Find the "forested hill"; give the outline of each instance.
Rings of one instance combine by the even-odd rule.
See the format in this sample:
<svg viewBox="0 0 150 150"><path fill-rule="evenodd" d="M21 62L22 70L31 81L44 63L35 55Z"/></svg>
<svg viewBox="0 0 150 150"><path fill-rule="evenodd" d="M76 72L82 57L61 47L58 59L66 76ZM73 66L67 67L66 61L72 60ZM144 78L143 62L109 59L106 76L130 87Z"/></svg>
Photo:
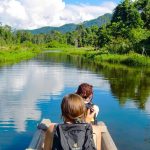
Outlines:
<svg viewBox="0 0 150 150"><path fill-rule="evenodd" d="M58 27L49 27L51 26L43 27L38 29L30 30L25 30L31 32L33 34L47 33L53 30L58 31L64 33L69 32L75 30L78 25L76 24L65 24L65 25ZM90 27L94 25L98 25L99 27L103 25L104 24L109 23L112 17L112 14L107 14L109 13L105 14L104 15L92 20L83 22L83 26L88 27Z"/></svg>

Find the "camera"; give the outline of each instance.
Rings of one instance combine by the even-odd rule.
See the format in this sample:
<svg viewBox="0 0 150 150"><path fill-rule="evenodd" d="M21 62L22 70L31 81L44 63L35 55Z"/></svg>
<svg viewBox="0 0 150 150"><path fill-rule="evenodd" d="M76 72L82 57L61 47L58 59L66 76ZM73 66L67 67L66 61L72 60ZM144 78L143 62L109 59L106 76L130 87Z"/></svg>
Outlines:
<svg viewBox="0 0 150 150"><path fill-rule="evenodd" d="M93 111L93 106L94 104L90 102L85 104L87 109L90 109L91 114L94 110Z"/></svg>

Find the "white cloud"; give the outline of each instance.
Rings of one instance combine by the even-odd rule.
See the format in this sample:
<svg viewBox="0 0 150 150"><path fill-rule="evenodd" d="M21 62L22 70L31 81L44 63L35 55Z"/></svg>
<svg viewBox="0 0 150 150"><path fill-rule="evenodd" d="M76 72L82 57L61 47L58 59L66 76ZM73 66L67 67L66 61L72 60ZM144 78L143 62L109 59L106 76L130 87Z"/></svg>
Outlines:
<svg viewBox="0 0 150 150"><path fill-rule="evenodd" d="M87 20L93 19L97 17L106 13L111 13L113 9L114 9L116 5L115 3L110 1L106 2L101 5L97 6L92 6L88 4L73 5L69 4L64 4L66 3L62 1L64 0L31 0L0 0L0 22L10 25L17 28L36 28L44 26L58 26L62 25L66 23L79 23L84 21Z"/></svg>
<svg viewBox="0 0 150 150"><path fill-rule="evenodd" d="M0 12L1 14L4 10L4 8L0 6Z"/></svg>
<svg viewBox="0 0 150 150"><path fill-rule="evenodd" d="M4 5L6 9L5 10L6 14L10 15L10 17L21 20L26 20L27 18L26 12L24 7L20 4L20 2L13 0L12 0L7 3L3 3L6 5Z"/></svg>
<svg viewBox="0 0 150 150"><path fill-rule="evenodd" d="M108 7L108 6L103 4L102 6L97 6L85 5L81 4L83 5L66 5L65 9L62 14L61 17L61 19L65 22L63 23L72 22L79 23L84 21L87 20L93 19L106 13L111 13L113 9L115 6L115 4L111 2L112 3L107 3L112 7Z"/></svg>

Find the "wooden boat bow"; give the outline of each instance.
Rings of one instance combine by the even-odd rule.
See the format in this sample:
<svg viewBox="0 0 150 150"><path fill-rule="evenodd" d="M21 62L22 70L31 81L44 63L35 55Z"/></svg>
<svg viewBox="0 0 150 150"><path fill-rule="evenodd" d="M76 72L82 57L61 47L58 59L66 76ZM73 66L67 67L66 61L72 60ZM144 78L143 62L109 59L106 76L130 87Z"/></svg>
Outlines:
<svg viewBox="0 0 150 150"><path fill-rule="evenodd" d="M40 126L37 127L37 131L35 133L29 146L26 150L42 150L43 148L44 141L45 135L45 131L49 126L51 123L52 122L48 119L43 119L41 123L40 122ZM117 150L117 148L107 128L107 127L104 122L98 122L98 124L101 128L101 150Z"/></svg>

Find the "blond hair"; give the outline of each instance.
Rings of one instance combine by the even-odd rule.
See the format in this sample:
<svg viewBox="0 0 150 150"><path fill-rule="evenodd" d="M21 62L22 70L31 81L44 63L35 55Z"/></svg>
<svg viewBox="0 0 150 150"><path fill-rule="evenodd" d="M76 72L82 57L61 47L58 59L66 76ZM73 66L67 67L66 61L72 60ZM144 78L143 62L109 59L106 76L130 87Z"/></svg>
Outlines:
<svg viewBox="0 0 150 150"><path fill-rule="evenodd" d="M65 96L62 101L61 106L62 116L65 122L66 120L72 122L72 123L76 122L77 119L79 119L83 121L84 121L85 117L85 110L86 110L84 102L82 98L83 97L78 96L80 95L74 94L70 94L66 96Z"/></svg>

